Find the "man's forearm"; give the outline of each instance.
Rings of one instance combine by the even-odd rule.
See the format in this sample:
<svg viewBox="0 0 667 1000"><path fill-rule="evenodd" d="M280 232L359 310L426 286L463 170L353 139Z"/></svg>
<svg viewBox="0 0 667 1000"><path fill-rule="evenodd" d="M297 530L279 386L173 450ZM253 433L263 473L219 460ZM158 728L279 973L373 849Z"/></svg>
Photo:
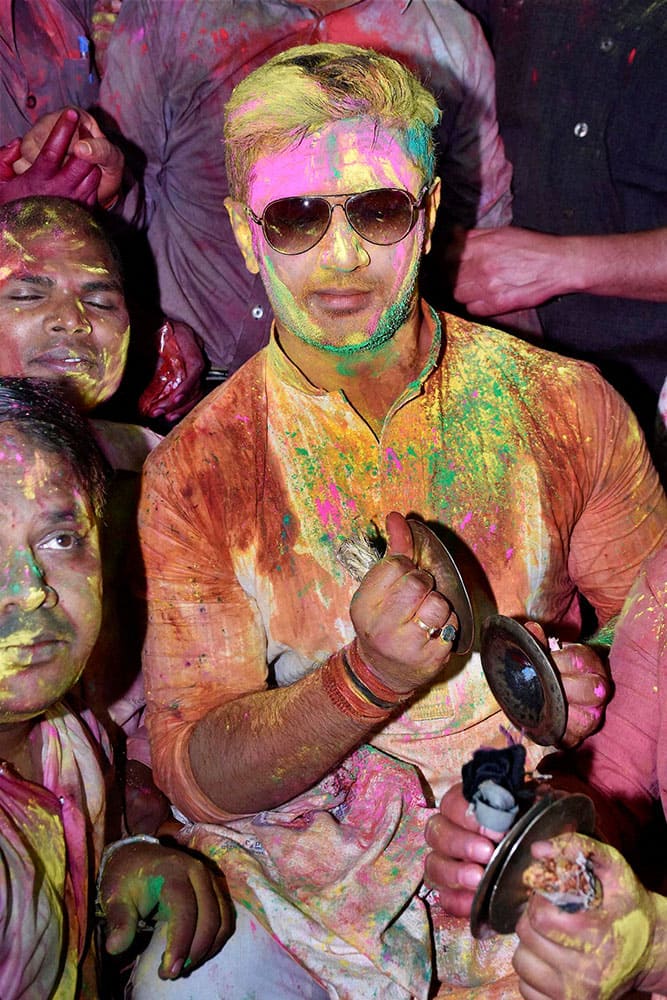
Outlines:
<svg viewBox="0 0 667 1000"><path fill-rule="evenodd" d="M287 687L249 694L211 711L194 729L189 746L191 766L199 788L225 812L244 814L272 808L299 794L317 782L367 737L374 727L349 717L333 704L322 683L321 670L317 671Z"/></svg>
<svg viewBox="0 0 667 1000"><path fill-rule="evenodd" d="M599 236L564 237L572 247L573 253L565 257L570 276L565 278L563 292L577 291L606 296L615 296L654 301L667 302L667 227L651 231Z"/></svg>

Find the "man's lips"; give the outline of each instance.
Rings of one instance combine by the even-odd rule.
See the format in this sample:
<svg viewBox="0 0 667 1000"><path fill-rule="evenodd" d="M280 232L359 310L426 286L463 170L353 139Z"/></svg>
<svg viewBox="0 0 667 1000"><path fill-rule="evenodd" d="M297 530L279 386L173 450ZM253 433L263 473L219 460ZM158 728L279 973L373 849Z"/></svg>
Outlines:
<svg viewBox="0 0 667 1000"><path fill-rule="evenodd" d="M31 365L43 367L65 372L79 370L91 371L98 368L98 360L96 355L88 349L66 348L68 349L55 349L44 352L32 358Z"/></svg>
<svg viewBox="0 0 667 1000"><path fill-rule="evenodd" d="M325 311L342 313L359 311L363 309L371 302L372 290L365 287L355 287L345 288L337 287L335 288L321 288L312 291L309 297L312 303Z"/></svg>
<svg viewBox="0 0 667 1000"><path fill-rule="evenodd" d="M55 657L61 655L67 644L68 640L61 636L49 635L44 635L38 637L28 638L20 636L11 637L0 641L0 663L12 664L18 667L24 667L34 666L51 661Z"/></svg>

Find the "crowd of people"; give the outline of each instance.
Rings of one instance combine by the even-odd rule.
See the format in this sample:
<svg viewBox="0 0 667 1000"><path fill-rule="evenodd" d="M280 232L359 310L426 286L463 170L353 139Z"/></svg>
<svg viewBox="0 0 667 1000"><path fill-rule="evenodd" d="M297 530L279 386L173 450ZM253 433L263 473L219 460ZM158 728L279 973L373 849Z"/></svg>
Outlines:
<svg viewBox="0 0 667 1000"><path fill-rule="evenodd" d="M660 388L667 383L664 144L658 122L667 3L626 0L605 3L342 0L0 0L0 325L0 532L3 542L0 635L0 995L81 997L390 1000L578 1000L667 993L666 742L667 465ZM525 745L527 769L561 794L584 791L596 806L595 839L571 833L532 845L535 863L586 856L602 889L599 906L572 913L532 893L513 934L473 934L474 895L501 835L480 825L462 791L461 770L478 749L502 749L509 741ZM493 697L480 653L480 625L490 613L526 622L551 653L567 703L564 738L548 750L528 740ZM474 642L462 649L466 612L436 540L426 545L414 522L428 525L452 553L472 601Z"/></svg>

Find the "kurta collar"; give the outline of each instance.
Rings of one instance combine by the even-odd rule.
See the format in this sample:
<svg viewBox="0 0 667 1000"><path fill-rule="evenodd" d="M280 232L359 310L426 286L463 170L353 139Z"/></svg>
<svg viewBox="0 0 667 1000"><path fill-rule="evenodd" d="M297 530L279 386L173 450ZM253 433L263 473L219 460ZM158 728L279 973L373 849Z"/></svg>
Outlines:
<svg viewBox="0 0 667 1000"><path fill-rule="evenodd" d="M280 381L310 396L327 396L327 391L315 386L284 352L278 343L274 321L272 325L270 338L267 348L267 369ZM442 326L439 315L429 304L421 300L422 329L426 328L431 338L431 345L428 357L421 373L406 389L406 393L413 395L421 388L439 362L442 346Z"/></svg>

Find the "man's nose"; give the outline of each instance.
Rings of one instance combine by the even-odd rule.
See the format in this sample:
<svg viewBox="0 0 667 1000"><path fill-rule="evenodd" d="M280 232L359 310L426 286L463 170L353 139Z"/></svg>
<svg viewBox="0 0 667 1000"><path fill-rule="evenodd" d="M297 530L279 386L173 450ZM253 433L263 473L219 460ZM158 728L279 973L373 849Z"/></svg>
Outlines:
<svg viewBox="0 0 667 1000"><path fill-rule="evenodd" d="M24 612L33 611L42 606L53 607L57 602L57 593L47 582L43 571L30 550L20 550L12 554L4 570L0 574L0 609L4 610L16 608Z"/></svg>
<svg viewBox="0 0 667 1000"><path fill-rule="evenodd" d="M329 226L321 242L320 262L323 267L343 271L353 271L370 263L370 256L362 238L349 223L342 204L336 204L333 208Z"/></svg>
<svg viewBox="0 0 667 1000"><path fill-rule="evenodd" d="M87 315L85 306L78 298L73 297L62 297L54 303L48 321L50 331L54 333L92 333L92 325Z"/></svg>

